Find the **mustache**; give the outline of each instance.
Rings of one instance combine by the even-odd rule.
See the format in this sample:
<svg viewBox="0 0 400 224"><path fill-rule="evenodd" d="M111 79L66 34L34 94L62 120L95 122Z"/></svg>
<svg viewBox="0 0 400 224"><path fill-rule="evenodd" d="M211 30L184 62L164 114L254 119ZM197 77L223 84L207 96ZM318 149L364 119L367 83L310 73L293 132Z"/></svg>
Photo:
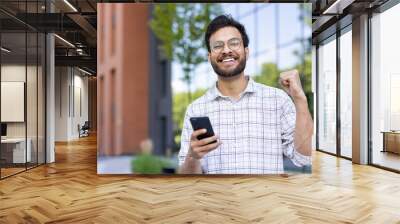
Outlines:
<svg viewBox="0 0 400 224"><path fill-rule="evenodd" d="M240 57L239 56L231 53L229 54L224 54L217 58L217 62L221 62L225 59L228 58L232 58L236 60Z"/></svg>

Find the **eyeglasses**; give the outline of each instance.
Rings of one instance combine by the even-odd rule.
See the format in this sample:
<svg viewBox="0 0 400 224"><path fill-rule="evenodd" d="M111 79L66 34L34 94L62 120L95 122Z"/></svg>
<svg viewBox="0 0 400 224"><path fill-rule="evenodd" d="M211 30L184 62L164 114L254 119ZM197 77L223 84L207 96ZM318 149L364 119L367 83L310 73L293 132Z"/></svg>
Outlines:
<svg viewBox="0 0 400 224"><path fill-rule="evenodd" d="M241 44L241 40L238 38L232 38L227 41L227 44L228 48L234 51L240 49ZM211 48L212 52L216 53L220 53L224 48L225 43L222 41L217 41L211 44Z"/></svg>

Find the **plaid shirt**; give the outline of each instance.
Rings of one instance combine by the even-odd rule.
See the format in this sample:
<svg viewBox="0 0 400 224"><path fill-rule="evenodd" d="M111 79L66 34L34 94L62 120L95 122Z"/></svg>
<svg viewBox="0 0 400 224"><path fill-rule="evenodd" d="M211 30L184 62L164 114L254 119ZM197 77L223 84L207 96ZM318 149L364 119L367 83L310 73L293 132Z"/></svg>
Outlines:
<svg viewBox="0 0 400 224"><path fill-rule="evenodd" d="M188 106L184 120L181 141L181 148L178 157L180 166L184 163L190 144L190 137L193 131L189 119L192 117L209 116L214 131L219 137L222 143L219 147L205 155L201 160L202 169L204 173L213 174L279 174L284 173L283 160L283 155L287 156L296 166L311 165L311 157L302 155L294 149L294 136L296 114L295 107L289 96L282 90L257 83L250 78L245 91L240 94L239 100L235 100L221 94L216 86L208 90L206 94L196 100Z"/></svg>

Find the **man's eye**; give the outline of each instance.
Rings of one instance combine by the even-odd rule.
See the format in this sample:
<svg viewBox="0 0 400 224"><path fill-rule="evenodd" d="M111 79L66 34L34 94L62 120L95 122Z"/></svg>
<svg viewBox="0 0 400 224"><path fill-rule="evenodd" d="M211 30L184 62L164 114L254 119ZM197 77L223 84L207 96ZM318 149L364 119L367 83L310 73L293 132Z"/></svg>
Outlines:
<svg viewBox="0 0 400 224"><path fill-rule="evenodd" d="M222 45L218 45L214 46L214 49L221 49L222 47Z"/></svg>
<svg viewBox="0 0 400 224"><path fill-rule="evenodd" d="M234 39L229 42L231 45L236 45L240 44L240 41L236 39Z"/></svg>

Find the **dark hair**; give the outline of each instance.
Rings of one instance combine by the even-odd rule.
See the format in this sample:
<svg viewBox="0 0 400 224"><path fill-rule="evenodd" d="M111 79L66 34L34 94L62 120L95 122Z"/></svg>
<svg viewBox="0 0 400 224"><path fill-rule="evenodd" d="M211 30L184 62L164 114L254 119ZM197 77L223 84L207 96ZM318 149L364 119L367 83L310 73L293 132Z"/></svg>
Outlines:
<svg viewBox="0 0 400 224"><path fill-rule="evenodd" d="M248 47L249 41L249 39L245 29L243 25L237 21L232 18L231 15L220 15L212 20L208 26L205 35L205 42L209 53L210 51L210 44L209 42L211 35L220 29L226 27L233 27L237 29L241 34L241 35L243 42L245 48Z"/></svg>

